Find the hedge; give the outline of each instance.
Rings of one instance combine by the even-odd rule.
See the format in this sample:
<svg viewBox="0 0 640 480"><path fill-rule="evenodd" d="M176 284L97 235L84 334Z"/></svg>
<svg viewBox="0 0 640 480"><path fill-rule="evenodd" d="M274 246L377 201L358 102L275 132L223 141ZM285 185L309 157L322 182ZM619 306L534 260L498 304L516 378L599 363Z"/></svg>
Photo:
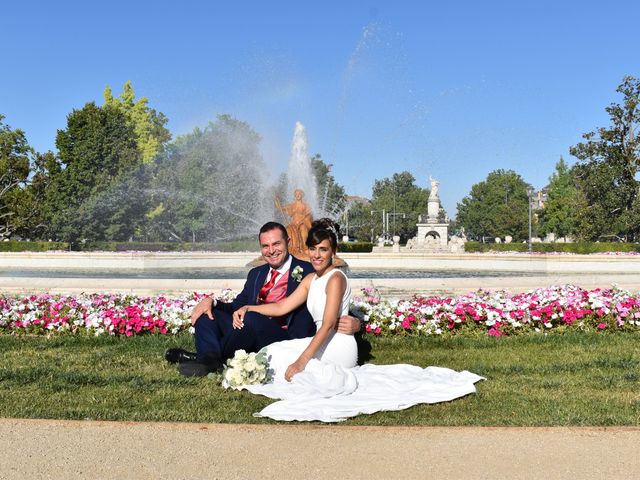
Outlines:
<svg viewBox="0 0 640 480"><path fill-rule="evenodd" d="M87 242L83 244L74 244L71 249L81 251L110 251L114 252L131 251L170 252L213 251L223 251L227 252L242 251L257 251L258 247L257 238L250 239L213 243L161 242L117 242L97 241Z"/></svg>
<svg viewBox="0 0 640 480"><path fill-rule="evenodd" d="M532 243L532 252L546 253L557 252L581 254L588 254L606 252L640 252L640 244L634 243L600 242L602 243L586 242L580 242L576 243ZM505 252L509 251L524 252L528 251L528 243L483 243L471 241L465 243L465 252Z"/></svg>
<svg viewBox="0 0 640 480"><path fill-rule="evenodd" d="M28 241L21 241L9 240L0 242L0 252L26 252L24 251L38 252L56 250L69 250L69 244L65 242Z"/></svg>
<svg viewBox="0 0 640 480"><path fill-rule="evenodd" d="M371 242L346 242L342 243L339 243L338 252L343 253L368 253L372 251L373 245Z"/></svg>

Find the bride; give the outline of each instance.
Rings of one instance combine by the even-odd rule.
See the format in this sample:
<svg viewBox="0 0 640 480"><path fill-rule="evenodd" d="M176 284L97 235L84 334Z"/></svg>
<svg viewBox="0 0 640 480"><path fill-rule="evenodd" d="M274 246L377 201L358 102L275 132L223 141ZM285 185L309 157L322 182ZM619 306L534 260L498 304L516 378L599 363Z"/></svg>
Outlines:
<svg viewBox="0 0 640 480"><path fill-rule="evenodd" d="M271 358L270 367L274 369L276 378L284 372L284 379L289 381L298 373L304 370L311 359L315 359L349 368L354 367L357 362L357 346L353 336L335 332L338 317L348 314L351 292L347 277L332 264L337 251L337 233L333 221L325 218L314 222L306 240L310 262L315 270L314 274L306 276L294 293L279 303L244 306L233 314L233 328L242 328L244 315L249 311L255 311L264 315L274 317L283 316L305 303L316 324L317 332L313 337L278 342L267 347L267 353ZM284 367L278 368L286 358L292 362Z"/></svg>

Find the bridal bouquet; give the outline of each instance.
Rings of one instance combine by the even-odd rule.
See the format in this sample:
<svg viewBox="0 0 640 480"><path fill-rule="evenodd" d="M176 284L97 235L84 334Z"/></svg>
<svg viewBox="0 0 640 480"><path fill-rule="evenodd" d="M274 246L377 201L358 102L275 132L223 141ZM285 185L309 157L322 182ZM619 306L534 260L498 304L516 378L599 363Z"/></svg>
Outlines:
<svg viewBox="0 0 640 480"><path fill-rule="evenodd" d="M228 360L223 373L223 378L222 385L226 388L230 388L239 387L243 385L254 385L266 383L271 380L271 372L268 367L268 361L266 352L264 349L256 353L248 353L243 350L236 351L234 357Z"/></svg>

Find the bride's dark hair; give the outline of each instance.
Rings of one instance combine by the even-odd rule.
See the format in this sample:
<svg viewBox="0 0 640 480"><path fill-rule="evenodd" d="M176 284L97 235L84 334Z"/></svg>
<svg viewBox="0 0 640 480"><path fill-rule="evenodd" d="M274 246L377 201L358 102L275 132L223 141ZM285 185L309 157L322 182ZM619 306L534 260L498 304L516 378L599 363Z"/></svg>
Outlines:
<svg viewBox="0 0 640 480"><path fill-rule="evenodd" d="M328 239L334 252L337 252L339 225L328 218L321 218L313 222L308 234L306 242L306 246L310 248L318 244L324 240Z"/></svg>

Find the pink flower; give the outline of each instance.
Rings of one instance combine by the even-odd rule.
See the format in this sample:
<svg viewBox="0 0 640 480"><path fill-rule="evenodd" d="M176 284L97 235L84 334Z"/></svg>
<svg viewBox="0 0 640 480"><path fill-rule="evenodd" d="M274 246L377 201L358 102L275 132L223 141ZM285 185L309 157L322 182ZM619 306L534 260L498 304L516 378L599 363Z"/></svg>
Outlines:
<svg viewBox="0 0 640 480"><path fill-rule="evenodd" d="M499 337L503 335L504 335L500 330L494 327L493 327L489 329L488 334L489 335L495 337Z"/></svg>
<svg viewBox="0 0 640 480"><path fill-rule="evenodd" d="M605 323L599 323L597 326L598 329L603 330L607 328L607 324Z"/></svg>

